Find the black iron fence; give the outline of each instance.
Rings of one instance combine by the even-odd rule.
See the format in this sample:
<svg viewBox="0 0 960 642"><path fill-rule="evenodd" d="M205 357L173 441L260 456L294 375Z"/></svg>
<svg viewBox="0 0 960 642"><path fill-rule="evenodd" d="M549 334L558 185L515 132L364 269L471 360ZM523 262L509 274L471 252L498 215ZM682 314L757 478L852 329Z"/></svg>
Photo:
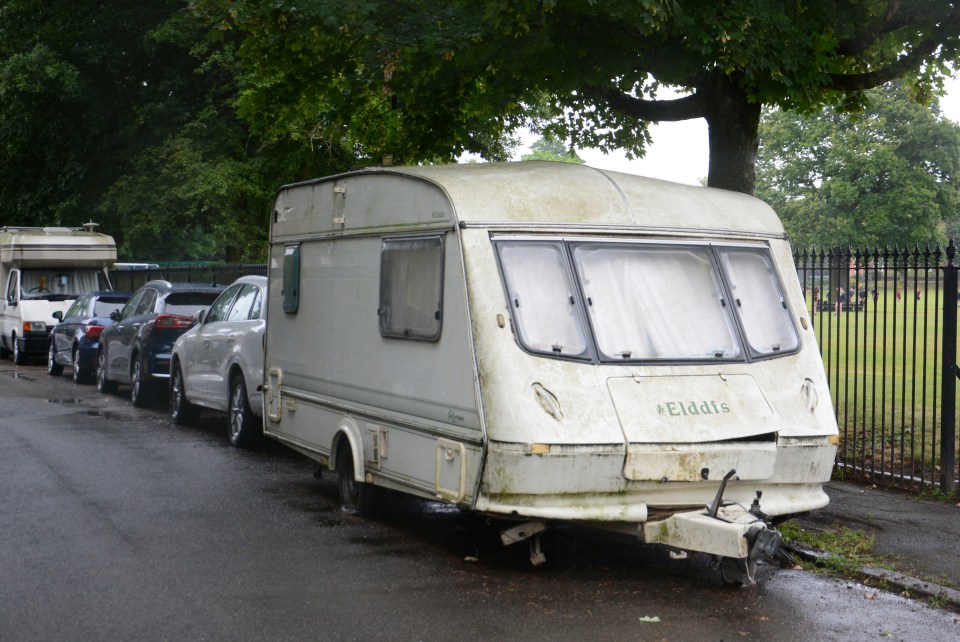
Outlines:
<svg viewBox="0 0 960 642"><path fill-rule="evenodd" d="M229 284L237 278L244 275L267 275L267 264L262 264L228 265L209 266L205 265L190 265L141 269L118 269L109 271L110 280L115 290L132 292L151 279L162 279L174 282Z"/></svg>
<svg viewBox="0 0 960 642"><path fill-rule="evenodd" d="M953 240L947 248L861 250L845 248L796 252L794 256L825 366L840 429L837 468L876 481L892 481L913 486L932 486L951 493L957 484L956 390L957 382L957 307L960 303Z"/></svg>

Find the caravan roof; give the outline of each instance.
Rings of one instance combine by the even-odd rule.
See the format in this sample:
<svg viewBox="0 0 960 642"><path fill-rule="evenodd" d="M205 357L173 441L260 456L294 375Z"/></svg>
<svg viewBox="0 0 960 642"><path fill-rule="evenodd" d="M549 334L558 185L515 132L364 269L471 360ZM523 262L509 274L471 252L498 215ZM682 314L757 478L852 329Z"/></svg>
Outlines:
<svg viewBox="0 0 960 642"><path fill-rule="evenodd" d="M434 184L444 192L452 205L456 222L492 226L518 224L634 228L751 233L767 236L783 236L784 230L776 214L763 201L747 195L718 189L685 185L568 163L541 161L373 168L282 187L278 199L287 219L310 215L303 211L295 215L294 210L313 207L310 202L330 202L308 196L305 201L289 192L298 188L317 188L377 175L382 186L384 176L417 178Z"/></svg>

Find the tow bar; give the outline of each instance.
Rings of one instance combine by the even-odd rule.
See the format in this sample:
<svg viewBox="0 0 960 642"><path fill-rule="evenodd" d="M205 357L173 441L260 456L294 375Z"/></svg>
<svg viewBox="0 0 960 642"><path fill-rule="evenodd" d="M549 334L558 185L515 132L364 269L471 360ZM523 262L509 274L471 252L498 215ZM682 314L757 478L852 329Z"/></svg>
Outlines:
<svg viewBox="0 0 960 642"><path fill-rule="evenodd" d="M702 510L677 513L664 520L640 524L639 537L647 543L661 543L676 549L702 552L715 555L720 559L721 576L726 583L737 585L754 586L757 561L767 556L776 556L781 542L781 535L768 522L760 509L760 493L749 510L738 504L723 504L723 495L727 482L735 477L736 471L731 469L724 477L713 501Z"/></svg>

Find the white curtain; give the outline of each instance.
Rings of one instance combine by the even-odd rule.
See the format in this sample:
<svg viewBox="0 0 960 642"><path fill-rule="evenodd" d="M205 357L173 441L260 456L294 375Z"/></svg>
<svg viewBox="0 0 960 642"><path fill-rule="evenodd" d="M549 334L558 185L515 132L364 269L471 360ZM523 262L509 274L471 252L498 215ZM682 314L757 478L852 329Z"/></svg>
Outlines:
<svg viewBox="0 0 960 642"><path fill-rule="evenodd" d="M722 304L722 291L707 250L695 248L680 249L621 246L581 245L574 250L574 260L582 281L590 316L600 352L607 359L674 359L734 357L740 354L731 317Z"/></svg>
<svg viewBox="0 0 960 642"><path fill-rule="evenodd" d="M748 342L754 351L764 354L793 350L798 346L799 340L785 305L770 258L754 250L721 250L721 259Z"/></svg>
<svg viewBox="0 0 960 642"><path fill-rule="evenodd" d="M500 256L509 297L509 304L517 321L520 340L529 350L572 356L582 355L586 350L586 339L576 307L573 286L564 263L560 247L548 244L518 243L514 244L503 244L500 249Z"/></svg>

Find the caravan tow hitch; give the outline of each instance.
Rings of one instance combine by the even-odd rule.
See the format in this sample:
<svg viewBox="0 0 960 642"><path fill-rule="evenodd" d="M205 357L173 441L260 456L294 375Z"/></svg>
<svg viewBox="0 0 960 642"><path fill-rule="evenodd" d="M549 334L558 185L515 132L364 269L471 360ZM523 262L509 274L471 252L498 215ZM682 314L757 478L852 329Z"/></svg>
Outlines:
<svg viewBox="0 0 960 642"><path fill-rule="evenodd" d="M723 504L723 495L728 481L735 477L736 471L731 469L724 477L713 501L703 509L696 511L676 513L664 520L642 524L639 534L644 542L665 544L676 549L694 551L715 555L720 561L721 576L726 583L750 586L754 586L757 561L767 556L776 556L782 536L769 524L759 505L759 495L749 510L738 503Z"/></svg>

